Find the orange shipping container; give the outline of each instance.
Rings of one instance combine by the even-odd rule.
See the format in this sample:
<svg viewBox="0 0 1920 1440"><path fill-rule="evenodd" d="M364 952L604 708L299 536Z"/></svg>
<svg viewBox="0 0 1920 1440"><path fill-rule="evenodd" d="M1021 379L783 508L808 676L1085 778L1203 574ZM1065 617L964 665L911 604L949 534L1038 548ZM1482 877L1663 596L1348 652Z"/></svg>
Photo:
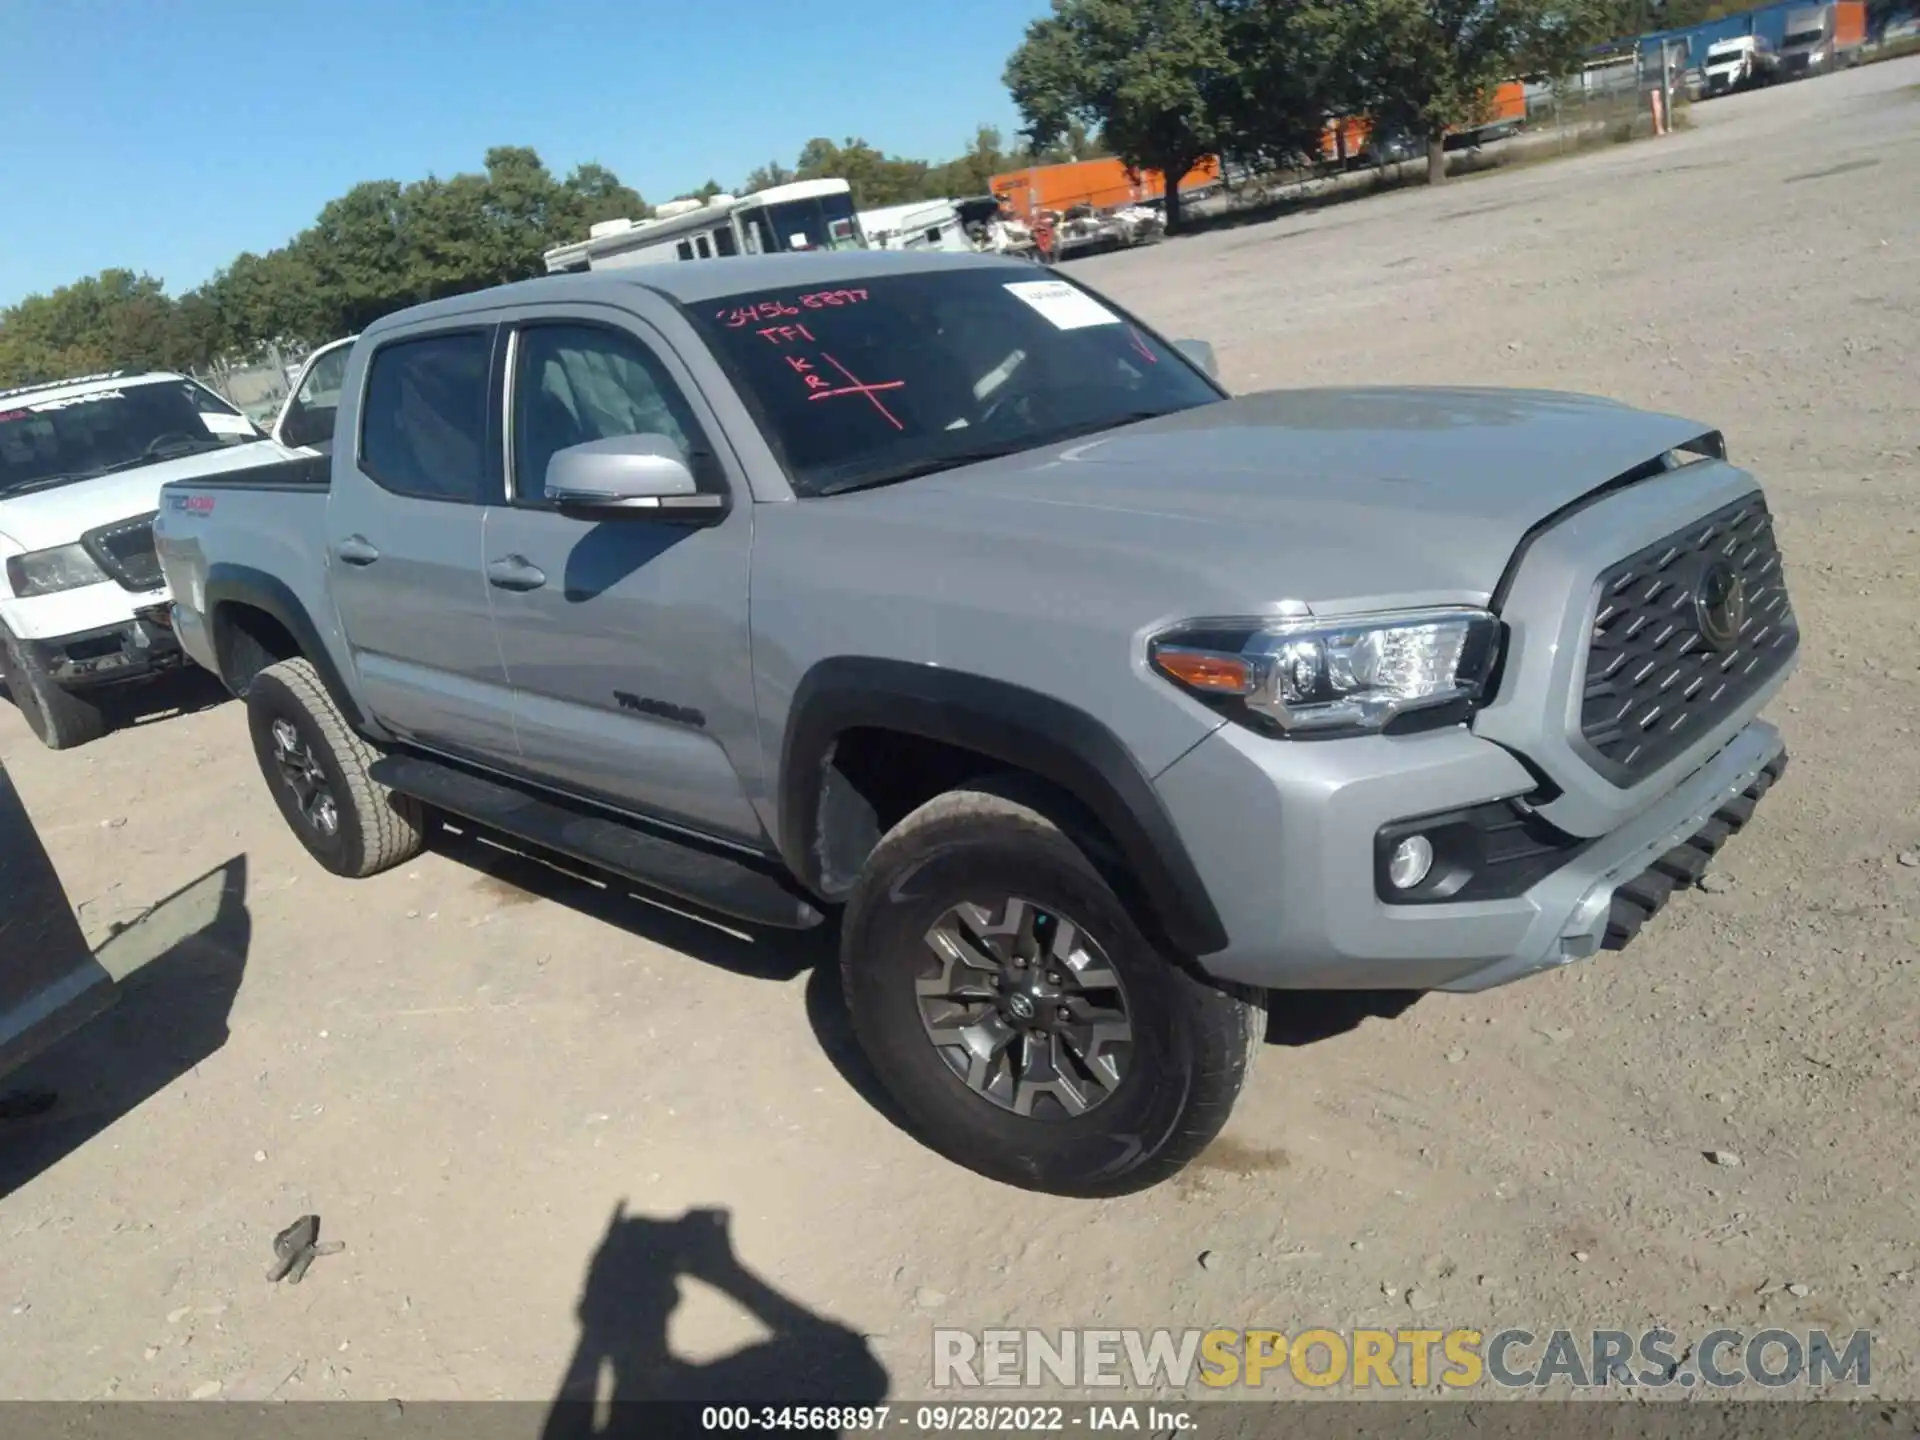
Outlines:
<svg viewBox="0 0 1920 1440"><path fill-rule="evenodd" d="M1864 43L1866 36L1866 0L1837 0L1834 19L1834 42L1837 49L1843 51L1859 46Z"/></svg>
<svg viewBox="0 0 1920 1440"><path fill-rule="evenodd" d="M991 177L992 193L1003 197L1016 214L1029 223L1042 210L1061 212L1084 203L1100 211L1163 197L1165 192L1164 179L1157 171L1143 171L1131 175L1119 158L1108 158L1034 167ZM1218 163L1209 157L1194 168L1179 183L1183 192L1211 182L1218 177Z"/></svg>
<svg viewBox="0 0 1920 1440"><path fill-rule="evenodd" d="M1362 156L1372 129L1371 122L1364 116L1329 121L1322 135L1321 152L1323 160L1336 163L1343 158L1342 143L1344 139L1344 158L1350 162L1358 161ZM1455 128L1448 133L1456 134L1498 125L1510 125L1524 122L1527 113L1525 87L1521 81L1508 81L1498 86L1492 95L1486 119L1477 125Z"/></svg>

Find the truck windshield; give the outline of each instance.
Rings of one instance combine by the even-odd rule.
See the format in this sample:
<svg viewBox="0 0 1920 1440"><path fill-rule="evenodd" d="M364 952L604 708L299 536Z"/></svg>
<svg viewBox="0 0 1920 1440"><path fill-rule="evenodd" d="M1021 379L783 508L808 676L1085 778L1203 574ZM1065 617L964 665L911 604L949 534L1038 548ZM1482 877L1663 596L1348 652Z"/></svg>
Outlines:
<svg viewBox="0 0 1920 1440"><path fill-rule="evenodd" d="M799 495L820 496L908 479L1217 401L1223 396L1192 364L1149 332L1071 283L1006 266L876 276L829 287L746 292L687 307L753 407Z"/></svg>
<svg viewBox="0 0 1920 1440"><path fill-rule="evenodd" d="M0 398L0 498L258 439L261 433L235 408L200 386L184 380L159 380L106 386L69 396L42 397L32 393Z"/></svg>
<svg viewBox="0 0 1920 1440"><path fill-rule="evenodd" d="M844 193L770 204L763 209L775 239L774 249L786 250L858 249L862 246L851 195Z"/></svg>
<svg viewBox="0 0 1920 1440"><path fill-rule="evenodd" d="M1784 42L1788 46L1813 44L1823 39L1824 30L1817 26L1814 28L1802 30L1786 35Z"/></svg>

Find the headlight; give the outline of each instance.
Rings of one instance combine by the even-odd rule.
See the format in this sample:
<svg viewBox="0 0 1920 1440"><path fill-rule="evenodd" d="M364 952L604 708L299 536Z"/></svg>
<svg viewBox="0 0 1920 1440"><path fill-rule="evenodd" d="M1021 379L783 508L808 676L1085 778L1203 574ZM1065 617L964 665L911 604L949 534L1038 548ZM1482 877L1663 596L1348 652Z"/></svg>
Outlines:
<svg viewBox="0 0 1920 1440"><path fill-rule="evenodd" d="M1463 721L1483 694L1499 649L1500 625L1488 612L1465 609L1435 609L1326 620L1212 621L1183 625L1154 638L1148 655L1154 668L1186 690L1231 713L1295 736L1380 731L1404 713L1448 707Z"/></svg>
<svg viewBox="0 0 1920 1440"><path fill-rule="evenodd" d="M80 544L75 543L9 557L6 562L7 578L15 596L25 598L67 590L102 582L109 578Z"/></svg>

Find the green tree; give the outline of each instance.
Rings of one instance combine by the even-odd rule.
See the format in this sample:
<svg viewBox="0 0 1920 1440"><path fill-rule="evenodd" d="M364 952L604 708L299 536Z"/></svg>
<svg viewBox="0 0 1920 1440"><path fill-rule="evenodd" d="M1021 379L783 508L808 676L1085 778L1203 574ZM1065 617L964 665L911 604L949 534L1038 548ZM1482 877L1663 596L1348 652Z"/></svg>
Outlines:
<svg viewBox="0 0 1920 1440"><path fill-rule="evenodd" d="M1054 0L1052 14L1032 23L1006 67L1004 79L1026 122L1029 142L1038 151L1059 138L1073 121L1099 128L1103 139L1130 168L1159 171L1166 179L1168 230L1180 228L1181 212L1178 182L1190 169L1217 150L1230 133L1225 122L1238 67L1229 45L1223 14L1216 0Z"/></svg>
<svg viewBox="0 0 1920 1440"><path fill-rule="evenodd" d="M1022 153L1010 158L1018 164L1050 164L1108 157L1114 153L1097 132L1089 129L1081 120L1069 120L1065 129L1052 143L1036 152L1030 147L1024 148Z"/></svg>
<svg viewBox="0 0 1920 1440"><path fill-rule="evenodd" d="M794 179L842 178L848 181L857 210L910 202L934 194L928 183L932 167L926 162L889 157L862 139L850 138L839 144L819 136L803 145L796 162Z"/></svg>
<svg viewBox="0 0 1920 1440"><path fill-rule="evenodd" d="M563 182L566 216L569 223L567 233L552 238L552 245L582 238L593 224L616 219L641 220L651 211L639 192L621 182L612 170L596 162L588 162L575 167Z"/></svg>
<svg viewBox="0 0 1920 1440"><path fill-rule="evenodd" d="M1241 60L1220 101L1223 151L1257 170L1268 171L1318 163L1328 119L1360 113L1368 98L1364 81L1355 64L1357 7L1340 0L1221 0L1227 44Z"/></svg>
<svg viewBox="0 0 1920 1440"><path fill-rule="evenodd" d="M794 172L776 160L771 160L766 164L756 168L749 173L742 185L740 193L749 194L791 182L795 177Z"/></svg>
<svg viewBox="0 0 1920 1440"><path fill-rule="evenodd" d="M30 296L0 313L0 386L33 383L108 369L167 369L180 363L181 345L172 305L160 280L124 269L110 269L42 295Z"/></svg>
<svg viewBox="0 0 1920 1440"><path fill-rule="evenodd" d="M16 383L103 368L129 366L181 368L255 359L272 343L297 348L337 338L405 305L538 274L547 248L580 238L599 220L646 215L645 200L604 165L589 161L557 181L534 149L498 146L486 153L484 171L415 181L377 180L360 183L324 205L312 225L284 245L264 254L243 253L193 291L171 301L158 279L112 270L0 311L0 381Z"/></svg>
<svg viewBox="0 0 1920 1440"><path fill-rule="evenodd" d="M1609 30L1616 14L1608 0L1351 0L1346 31L1352 72L1363 109L1376 123L1420 135L1427 143L1429 184L1445 179L1444 143L1448 130L1485 120L1495 87L1523 73L1557 73L1571 67L1583 46Z"/></svg>

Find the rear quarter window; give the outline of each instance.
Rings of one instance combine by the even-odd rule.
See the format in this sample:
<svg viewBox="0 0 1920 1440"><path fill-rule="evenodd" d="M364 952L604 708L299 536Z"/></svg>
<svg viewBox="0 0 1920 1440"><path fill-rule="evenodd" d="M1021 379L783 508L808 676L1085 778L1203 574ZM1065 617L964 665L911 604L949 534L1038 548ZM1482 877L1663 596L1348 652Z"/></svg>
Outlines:
<svg viewBox="0 0 1920 1440"><path fill-rule="evenodd" d="M461 503L483 503L488 497L488 399L492 338L491 330L462 330L397 340L381 346L370 360L361 421L360 468L383 489L415 498Z"/></svg>

